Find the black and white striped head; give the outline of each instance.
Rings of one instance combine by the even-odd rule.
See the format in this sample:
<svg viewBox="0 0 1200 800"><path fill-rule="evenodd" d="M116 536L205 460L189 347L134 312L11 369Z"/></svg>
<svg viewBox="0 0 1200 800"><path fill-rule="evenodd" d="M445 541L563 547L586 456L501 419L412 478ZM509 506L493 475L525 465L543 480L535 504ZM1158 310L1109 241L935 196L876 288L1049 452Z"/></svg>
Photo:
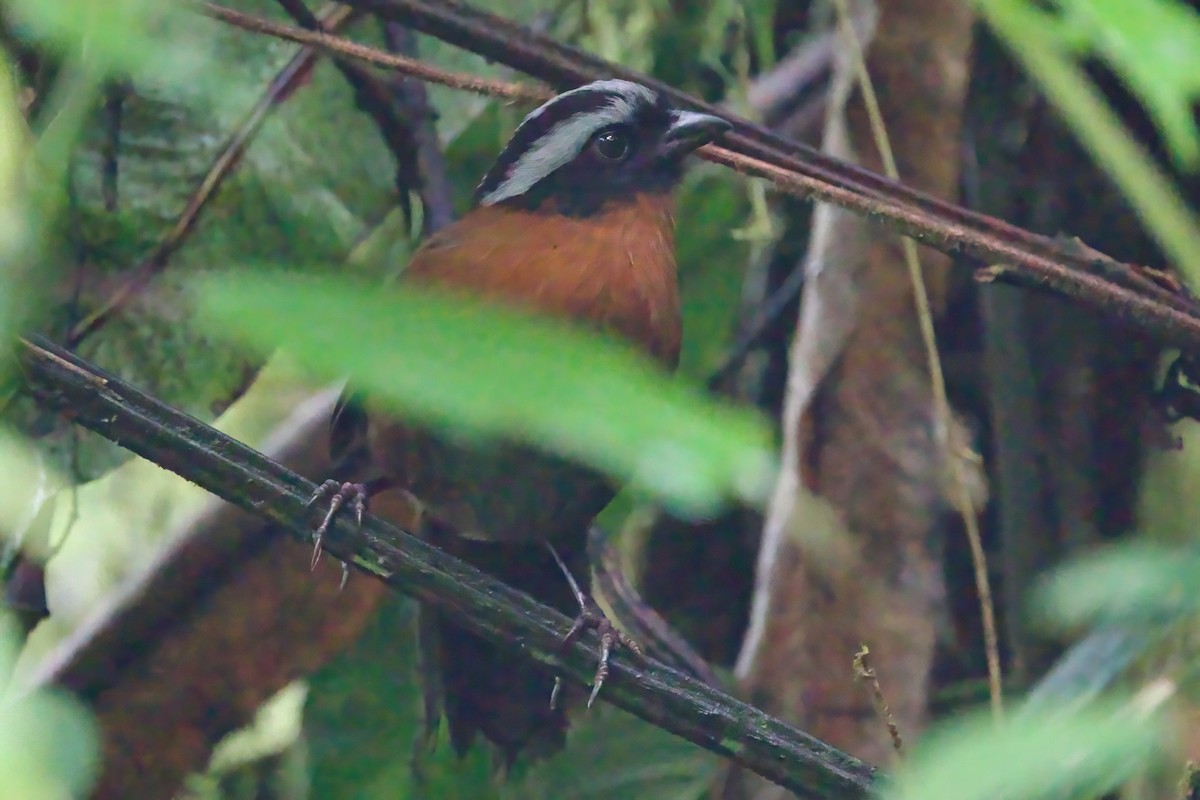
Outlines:
<svg viewBox="0 0 1200 800"><path fill-rule="evenodd" d="M666 96L639 84L615 79L594 82L556 96L526 116L476 191L476 202L482 206L509 204L533 211L552 199L554 211L580 217L600 211L609 201L629 199L643 192L668 192L681 177L684 158L703 144L712 141L732 126L716 116L672 109Z"/></svg>

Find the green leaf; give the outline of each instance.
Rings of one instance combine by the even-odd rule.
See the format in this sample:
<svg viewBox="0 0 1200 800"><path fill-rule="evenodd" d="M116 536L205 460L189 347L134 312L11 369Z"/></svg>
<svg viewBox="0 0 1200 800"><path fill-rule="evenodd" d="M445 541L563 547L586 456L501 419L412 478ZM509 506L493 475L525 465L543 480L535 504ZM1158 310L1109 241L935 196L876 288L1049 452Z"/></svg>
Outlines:
<svg viewBox="0 0 1200 800"><path fill-rule="evenodd" d="M89 713L73 698L55 689L39 689L27 694L14 693L0 700L0 797L28 800L57 800L64 797L85 796L96 775L99 762L99 742L94 723ZM9 662L16 651L16 627L9 616L0 617L0 658ZM6 680L12 664L2 664L0 668Z"/></svg>
<svg viewBox="0 0 1200 800"><path fill-rule="evenodd" d="M1040 586L1035 596L1035 605L1049 622L1072 627L1084 623L1138 623L1152 621L1165 622L1196 611L1200 606L1200 598L1195 591L1196 580L1200 573L1200 552L1142 544L1134 544L1107 548L1097 553L1078 559L1057 571Z"/></svg>
<svg viewBox="0 0 1200 800"><path fill-rule="evenodd" d="M234 348L212 340L191 324L178 276L204 273L213 265L271 259L302 272L316 269L348 271L378 279L407 258L407 229L390 222L375 226L396 205L392 160L371 118L357 110L354 95L329 59L320 59L297 89L271 111L243 157L201 214L199 222L151 286L76 349L80 355L114 370L164 401L208 421L242 391L257 364ZM101 306L170 232L231 133L241 126L281 69L301 48L239 31L192 13L182 13L193 36L202 35L212 47L210 67L228 66L232 75L215 98L137 75L122 105L115 209L106 197L110 123L99 110L88 119L71 159L72 214L57 238L61 257L39 261L37 278L51 284L52 297L77 297L77 303L56 302L34 317L29 326L56 336ZM97 437L45 436L60 464L75 463L85 478L95 477L129 458L128 452ZM26 431L66 430L71 425L21 399L14 405L15 424ZM86 259L53 285L45 274L48 266L78 264L68 247L86 252ZM247 0L242 10L279 13L274 0ZM347 260L346 254L370 233L371 252ZM368 41L379 26L364 20L358 36ZM79 441L78 456L63 452Z"/></svg>
<svg viewBox="0 0 1200 800"><path fill-rule="evenodd" d="M1098 797L1119 785L1153 760L1166 740L1162 718L1133 702L1122 705L1104 701L1079 710L1052 709L1026 713L998 725L990 714L976 713L936 726L925 734L892 783L883 789L886 800L975 800Z"/></svg>
<svg viewBox="0 0 1200 800"><path fill-rule="evenodd" d="M414 763L416 768L409 767L413 788L408 797L412 800L455 800L460 797L475 800L502 800L502 781L496 770L497 758L486 746L478 742L461 759L451 746L447 729L443 724L436 743L431 751L418 755ZM383 800L392 800L396 795L389 792L389 780L377 781L377 796ZM518 773L524 764L519 761L512 770Z"/></svg>
<svg viewBox="0 0 1200 800"><path fill-rule="evenodd" d="M63 485L63 479L27 441L0 427L0 541L9 536L19 540L34 521L44 501Z"/></svg>
<svg viewBox="0 0 1200 800"><path fill-rule="evenodd" d="M1196 247L1200 230L1200 219L1192 212L1173 184L1117 116L1093 82L1070 56L1080 40L1066 18L1059 20L1022 0L975 0L984 19L1033 78L1092 158L1113 180L1175 267L1194 285L1200 275L1200 250ZM1185 32L1179 42L1189 38Z"/></svg>
<svg viewBox="0 0 1200 800"><path fill-rule="evenodd" d="M350 373L355 384L419 423L477 439L504 437L528 442L588 464L654 494L680 514L710 515L729 497L761 503L770 484L774 459L769 428L759 414L707 399L702 393L669 377L629 347L562 325L480 303L411 287L385 293L372 286L347 285L346 281L229 273L219 279L198 281L200 311L213 333L234 337L263 350L282 345L322 376Z"/></svg>
<svg viewBox="0 0 1200 800"><path fill-rule="evenodd" d="M1180 0L1056 0L1060 14L1049 13L1027 0L983 0L984 4L1021 25L1020 42L1023 47L1048 47L1082 56L1095 55L1104 61L1141 100L1180 166L1193 167L1200 161L1200 135L1192 115L1192 105L1200 96L1200 14Z"/></svg>
<svg viewBox="0 0 1200 800"><path fill-rule="evenodd" d="M100 73L151 73L165 69L176 78L182 78L186 70L194 75L203 71L203 50L197 47L194 25L189 36L180 35L183 13L179 2L157 0L110 0L102 4L88 0L9 0L8 5L21 32L43 40L62 52L79 56Z"/></svg>
<svg viewBox="0 0 1200 800"><path fill-rule="evenodd" d="M33 237L28 216L28 173L26 168L30 146L28 134L18 110L14 79L6 62L0 60L0 337L8 341L12 331L20 325L21 294L20 287L22 274L30 268L23 267ZM0 377L6 366L0 361Z"/></svg>
<svg viewBox="0 0 1200 800"><path fill-rule="evenodd" d="M1200 161L1200 137L1192 113L1192 103L1200 97L1200 13L1179 0L1057 0L1063 11L1060 28L1068 42L1083 45L1107 62L1139 97L1162 132L1171 150L1181 165L1194 166Z"/></svg>

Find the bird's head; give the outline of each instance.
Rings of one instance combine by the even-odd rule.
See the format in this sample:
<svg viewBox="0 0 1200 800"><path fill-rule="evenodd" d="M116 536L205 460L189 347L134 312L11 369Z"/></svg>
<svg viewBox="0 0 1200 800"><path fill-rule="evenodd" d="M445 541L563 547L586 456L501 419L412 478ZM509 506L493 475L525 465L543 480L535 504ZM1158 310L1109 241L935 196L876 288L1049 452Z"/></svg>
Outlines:
<svg viewBox="0 0 1200 800"><path fill-rule="evenodd" d="M668 193L681 178L685 156L731 129L728 122L716 116L673 109L665 95L633 82L613 79L594 82L556 96L526 116L475 192L479 206L506 205L534 211L548 205L557 213L583 217L597 212L610 203L631 199L643 193Z"/></svg>

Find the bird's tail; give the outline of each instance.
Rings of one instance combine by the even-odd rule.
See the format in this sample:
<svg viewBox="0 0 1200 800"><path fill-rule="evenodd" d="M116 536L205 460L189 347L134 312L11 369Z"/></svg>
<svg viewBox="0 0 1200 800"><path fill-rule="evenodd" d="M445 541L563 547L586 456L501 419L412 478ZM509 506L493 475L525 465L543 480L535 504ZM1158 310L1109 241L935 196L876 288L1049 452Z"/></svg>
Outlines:
<svg viewBox="0 0 1200 800"><path fill-rule="evenodd" d="M567 709L574 704L581 689L565 683L554 709L550 703L555 677L549 670L468 632L432 608L422 606L420 623L421 645L426 698L426 720L436 728L439 706L444 712L453 746L459 754L465 753L479 734L497 747L510 765L519 754L532 759L552 755L564 746L568 724ZM475 567L573 618L579 606L563 573L544 543L487 543L457 537L437 544ZM583 534L577 543L556 542L556 549L585 591L590 582Z"/></svg>

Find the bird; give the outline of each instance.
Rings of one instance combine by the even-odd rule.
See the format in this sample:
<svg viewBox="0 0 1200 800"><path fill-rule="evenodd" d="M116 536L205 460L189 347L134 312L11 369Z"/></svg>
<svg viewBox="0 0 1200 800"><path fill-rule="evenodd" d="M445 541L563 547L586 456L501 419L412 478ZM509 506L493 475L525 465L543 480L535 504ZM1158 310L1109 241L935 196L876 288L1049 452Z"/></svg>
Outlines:
<svg viewBox="0 0 1200 800"><path fill-rule="evenodd" d="M683 176L686 157L732 128L718 116L673 107L667 94L628 80L604 79L560 93L525 116L476 189L471 210L424 240L401 274L398 284L428 287L496 303L624 340L672 372L678 364L683 330L675 256L674 190ZM330 432L332 457L342 479L324 481L312 500L328 499L328 509L315 534L314 564L332 517L346 507L359 519L378 493L399 489L420 508L408 522L422 538L540 601L576 617L571 636L591 627L601 634L604 654L615 641L637 648L609 623L584 587L591 585L585 538L590 525L619 489L610 478L588 467L525 444L467 444L391 414L348 386L334 411ZM559 681L542 666L524 662L460 627L431 607L421 608L418 623L427 723L433 731L444 712L453 748L463 755L480 735L497 747L509 765L520 755L541 758L562 749L579 688L558 698ZM589 706L607 671L607 658L599 664Z"/></svg>

